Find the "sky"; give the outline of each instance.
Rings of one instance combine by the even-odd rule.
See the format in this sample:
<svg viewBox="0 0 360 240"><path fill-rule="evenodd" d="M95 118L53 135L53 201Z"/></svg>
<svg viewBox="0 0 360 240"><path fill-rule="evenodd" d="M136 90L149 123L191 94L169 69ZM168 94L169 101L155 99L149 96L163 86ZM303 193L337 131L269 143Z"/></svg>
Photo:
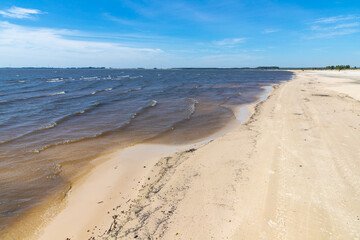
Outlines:
<svg viewBox="0 0 360 240"><path fill-rule="evenodd" d="M146 68L197 67L246 67L269 66L292 67L318 67L342 64L360 67L360 0L311 0L171 0L101 0L0 0L0 67L106 67L129 68L142 67Z"/></svg>

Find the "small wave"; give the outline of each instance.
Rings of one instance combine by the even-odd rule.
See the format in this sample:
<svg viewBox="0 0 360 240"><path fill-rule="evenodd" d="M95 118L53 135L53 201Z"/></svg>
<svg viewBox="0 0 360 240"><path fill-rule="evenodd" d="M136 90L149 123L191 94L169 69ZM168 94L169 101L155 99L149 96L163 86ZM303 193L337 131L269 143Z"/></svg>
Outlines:
<svg viewBox="0 0 360 240"><path fill-rule="evenodd" d="M29 152L38 153L39 153L49 148L57 146L62 145L79 142L82 141L95 138L100 136L108 134L121 129L129 125L131 121L130 120L126 122L119 127L115 129L102 132L98 133L94 135L89 136L71 140L65 140L57 143L46 145L42 147L34 149L31 151Z"/></svg>
<svg viewBox="0 0 360 240"><path fill-rule="evenodd" d="M124 76L117 76L112 78L112 80L123 80L124 78L128 78L131 76L127 75L122 75Z"/></svg>
<svg viewBox="0 0 360 240"><path fill-rule="evenodd" d="M82 141L91 139L106 135L122 129L126 127L130 124L131 120L129 120L121 125L117 128L101 132L94 135L89 136L70 140L70 139L55 143L43 146L44 147L37 148L30 151L31 152L35 153L39 153L49 148L53 147L67 144L80 142Z"/></svg>
<svg viewBox="0 0 360 240"><path fill-rule="evenodd" d="M82 99L83 98L92 96L98 92L96 91L83 95L77 96L71 96L65 99L65 100L69 101L68 100ZM123 91L122 91L117 94L125 94L129 92L141 90L142 88L143 87L138 87L140 88L130 89ZM101 104L106 104L115 102L122 101L122 99L112 99L108 102L105 102ZM112 88L112 90L114 89L122 86L122 84L120 84ZM63 102L63 98L61 101L59 100L52 101L54 102L52 103ZM110 88L108 88L107 91L110 91ZM104 90L98 90L101 91L106 91Z"/></svg>
<svg viewBox="0 0 360 240"><path fill-rule="evenodd" d="M78 116L87 112L89 112L93 110L99 106L103 104L101 103L96 103L92 105L91 105L87 108L77 112L70 114L64 116L58 119L52 123L44 127L37 129L40 130L52 128L65 121L73 117Z"/></svg>
<svg viewBox="0 0 360 240"><path fill-rule="evenodd" d="M25 83L27 81L22 80L17 81L20 83Z"/></svg>
<svg viewBox="0 0 360 240"><path fill-rule="evenodd" d="M53 144L46 145L40 148L33 149L31 152L35 153L39 153L44 150L49 148L55 146L66 144L73 142L79 141L82 139L79 139L75 140L67 140Z"/></svg>
<svg viewBox="0 0 360 240"><path fill-rule="evenodd" d="M52 79L47 79L46 82L62 82L63 80L63 78L50 78Z"/></svg>
<svg viewBox="0 0 360 240"><path fill-rule="evenodd" d="M131 115L131 119L133 119L140 114L144 112L148 109L156 106L157 105L157 101L156 100L152 100L149 104L150 105L147 105L138 109L136 112Z"/></svg>
<svg viewBox="0 0 360 240"><path fill-rule="evenodd" d="M190 119L193 114L195 113L196 109L196 104L200 103L196 100L192 98L188 98L188 101L190 101L190 103L187 107L186 109L187 115L187 119Z"/></svg>
<svg viewBox="0 0 360 240"><path fill-rule="evenodd" d="M54 123L51 123L43 127L39 128L39 130L44 129L49 129L54 127L58 124L56 122L52 122Z"/></svg>
<svg viewBox="0 0 360 240"><path fill-rule="evenodd" d="M140 88L130 89L126 90L120 93L126 93L136 91L142 90L143 87L138 87Z"/></svg>
<svg viewBox="0 0 360 240"><path fill-rule="evenodd" d="M109 91L113 90L113 88L108 88L106 89L98 90L91 93L92 95L98 93L98 92Z"/></svg>
<svg viewBox="0 0 360 240"><path fill-rule="evenodd" d="M144 77L141 75L137 76L128 77L131 79L135 79Z"/></svg>
<svg viewBox="0 0 360 240"><path fill-rule="evenodd" d="M112 78L113 77L109 75L105 77L102 77L103 80L111 80Z"/></svg>
<svg viewBox="0 0 360 240"><path fill-rule="evenodd" d="M153 107L157 105L157 101L156 100L152 100L151 103L152 108Z"/></svg>
<svg viewBox="0 0 360 240"><path fill-rule="evenodd" d="M28 85L20 86L22 87L16 90L20 90L22 91L8 92L5 94L2 95L6 96L17 96L19 94L34 93L45 92L49 90L45 85L44 86L43 84L41 88L37 88L43 83L38 83L34 85ZM30 89L31 90L26 90L26 89ZM28 82L25 80L24 80L24 81Z"/></svg>
<svg viewBox="0 0 360 240"><path fill-rule="evenodd" d="M195 113L196 109L196 104L198 104L198 101L192 98L189 98L186 100L191 102L187 107L186 112L187 110L187 116L173 123L168 127L161 132L152 137L146 139L146 141L150 141L154 140L171 132L177 128L177 127L185 122L190 120L191 116Z"/></svg>
<svg viewBox="0 0 360 240"><path fill-rule="evenodd" d="M46 96L52 96L59 95L66 94L66 91L63 91L59 92L48 95Z"/></svg>
<svg viewBox="0 0 360 240"><path fill-rule="evenodd" d="M6 101L1 101L0 104L10 103L18 101L26 101L32 99L37 99L47 97L59 95L66 94L66 91L62 91L60 92L49 94L41 95L37 96L33 96L21 98L16 98Z"/></svg>
<svg viewBox="0 0 360 240"><path fill-rule="evenodd" d="M180 126L190 119L189 117L185 117L185 118L179 120L173 123L168 127L162 131L158 133L157 133L153 136L146 139L143 141L151 141L160 138L165 135L173 131L179 126Z"/></svg>
<svg viewBox="0 0 360 240"><path fill-rule="evenodd" d="M79 142L85 140L94 138L107 135L123 129L130 125L133 119L137 117L138 115L143 113L149 109L156 106L157 105L157 101L156 100L152 100L148 105L141 107L134 113L130 116L129 120L123 123L119 126L114 129L108 130L101 132L98 133L94 135L89 136L71 140L65 140L57 143L46 145L40 148L33 149L31 152L38 153L47 149L51 147L62 145L66 144Z"/></svg>
<svg viewBox="0 0 360 240"><path fill-rule="evenodd" d="M93 88L97 88L100 83L101 85L101 82L97 81L88 81L88 83L81 87L77 89L73 89L77 92L80 92L84 90L92 89ZM112 86L113 89L117 88L123 85L123 83L119 83L121 84L118 84L114 86Z"/></svg>
<svg viewBox="0 0 360 240"><path fill-rule="evenodd" d="M49 124L38 128L34 130L28 132L16 137L0 142L0 144L3 144L12 142L20 139L24 137L30 136L31 134L35 134L39 132L53 128L66 121L72 118L93 110L97 107L103 104L101 103L96 103L85 109L74 113L63 116L53 122Z"/></svg>
<svg viewBox="0 0 360 240"><path fill-rule="evenodd" d="M100 78L96 76L92 76L94 77L80 77L79 80L86 81L91 81L100 80Z"/></svg>

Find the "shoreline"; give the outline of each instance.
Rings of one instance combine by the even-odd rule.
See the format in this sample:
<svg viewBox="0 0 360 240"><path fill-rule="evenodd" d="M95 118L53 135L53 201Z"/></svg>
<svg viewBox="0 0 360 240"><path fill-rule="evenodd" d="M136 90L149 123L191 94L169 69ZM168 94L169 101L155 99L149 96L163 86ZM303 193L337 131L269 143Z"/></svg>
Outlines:
<svg viewBox="0 0 360 240"><path fill-rule="evenodd" d="M52 238L56 235L58 239L70 238L71 239L85 239L89 238L89 233L87 230L96 225L98 230L100 225L105 226L111 223L108 212L121 202L124 196L120 198L110 192L121 192L131 198L130 193L140 185L146 182L145 176L149 175L149 171L146 170L146 166L153 166L163 157L188 149L193 149L203 146L219 137L226 135L246 122L254 112L257 105L267 99L276 86L285 83L273 84L268 86L264 86L264 91L255 102L245 104L234 109L235 120L231 122L223 129L209 136L188 144L172 145L144 143L129 147L98 157L94 161L98 162L91 170L71 185L65 200L61 205L59 212L54 216L44 221L34 235L32 239L47 239ZM83 218L92 218L94 221L86 221L76 220L77 224L83 226L80 228L65 220L73 218L75 212ZM116 182L120 182L120 179L125 180L120 183L121 187L110 187ZM98 194L95 196L86 189L92 189ZM123 179L124 175L134 180ZM59 234L66 230L68 234L62 235ZM101 177L105 175L107 176L106 181ZM120 171L122 176L116 176ZM99 200L108 198L108 201ZM89 212L89 208L94 210ZM108 190L104 190L107 186Z"/></svg>
<svg viewBox="0 0 360 240"><path fill-rule="evenodd" d="M221 136L205 143L182 149L173 146L172 151L164 152L160 145L142 145L104 156L103 163L74 185L68 197L65 209L46 226L42 234L33 237L43 239L211 239L359 239L360 219L358 215L360 211L360 167L358 163L360 134L360 72L333 73L324 71L296 71L296 78L275 86L266 100L250 108L251 114L245 123Z"/></svg>
<svg viewBox="0 0 360 240"><path fill-rule="evenodd" d="M143 184L135 197L117 205L111 213L114 221L104 228L97 226L90 230L92 239L261 239L360 239L359 205L360 197L360 167L358 163L360 135L360 102L354 99L360 92L355 96L346 96L340 87L335 91L327 89L337 83L315 72L297 72L295 80L278 85L266 101L256 105L256 110L247 122L235 130L193 150L179 152L163 158L155 165L148 176L151 180ZM339 79L342 86L348 79ZM347 89L355 87L353 83Z"/></svg>

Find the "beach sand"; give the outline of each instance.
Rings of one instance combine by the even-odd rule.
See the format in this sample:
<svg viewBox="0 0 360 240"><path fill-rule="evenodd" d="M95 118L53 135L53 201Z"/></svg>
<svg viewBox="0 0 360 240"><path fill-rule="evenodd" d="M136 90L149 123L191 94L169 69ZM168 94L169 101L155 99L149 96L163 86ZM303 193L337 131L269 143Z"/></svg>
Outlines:
<svg viewBox="0 0 360 240"><path fill-rule="evenodd" d="M63 210L35 235L35 239L96 239L284 239L360 239L360 71L297 71L295 79L274 87L267 100L253 108L251 117L240 127L212 141L187 148L180 146L167 147L151 145L140 145L102 157L102 163L74 185L65 200L66 205Z"/></svg>

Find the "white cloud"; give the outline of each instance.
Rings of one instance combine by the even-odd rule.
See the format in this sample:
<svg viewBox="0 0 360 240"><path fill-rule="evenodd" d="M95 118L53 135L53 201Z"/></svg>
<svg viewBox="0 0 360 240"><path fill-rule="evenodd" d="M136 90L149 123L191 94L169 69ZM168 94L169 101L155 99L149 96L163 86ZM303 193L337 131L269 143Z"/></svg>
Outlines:
<svg viewBox="0 0 360 240"><path fill-rule="evenodd" d="M41 14L43 13L39 10L35 9L30 9L13 6L13 7L10 8L6 10L0 10L0 14L4 16L4 17L11 18L24 19L28 19L33 17L33 15Z"/></svg>
<svg viewBox="0 0 360 240"><path fill-rule="evenodd" d="M221 46L232 46L242 43L246 42L246 38L226 38L228 39L224 39L219 41L213 41L213 44Z"/></svg>
<svg viewBox="0 0 360 240"><path fill-rule="evenodd" d="M348 23L333 25L334 26L329 26L325 27L316 25L311 27L312 30L319 31L324 31L335 30L339 29L350 28L360 26L360 23L358 22L354 22L352 23Z"/></svg>
<svg viewBox="0 0 360 240"><path fill-rule="evenodd" d="M311 26L311 30L314 32L312 36L308 37L308 39L323 38L329 38L337 36L341 36L353 34L359 32L360 30L358 27L360 26L360 22L355 20L360 19L360 17L355 15L340 15L342 16L337 16L324 18L320 18L312 23L316 25Z"/></svg>
<svg viewBox="0 0 360 240"><path fill-rule="evenodd" d="M262 31L262 34L268 34L278 32L281 30L277 29L264 29L266 30Z"/></svg>
<svg viewBox="0 0 360 240"><path fill-rule="evenodd" d="M144 22L134 21L136 20L131 20L115 17L108 13L105 13L103 14L105 18L109 20L120 24L123 25L135 26L140 25L144 26L145 23Z"/></svg>
<svg viewBox="0 0 360 240"><path fill-rule="evenodd" d="M352 22L354 23L349 23L341 24L334 26L334 29L340 29L345 28L356 27L360 25L360 23L358 22Z"/></svg>
<svg viewBox="0 0 360 240"><path fill-rule="evenodd" d="M176 18L194 22L217 22L223 17L218 14L212 14L208 11L206 11L204 5L197 5L193 2L188 3L187 1L138 1L124 0L121 2L140 15L149 18L158 18L164 16L171 16Z"/></svg>
<svg viewBox="0 0 360 240"><path fill-rule="evenodd" d="M335 23L343 21L351 20L360 19L360 17L355 15L339 15L341 16L337 16L322 18L317 19L319 20L314 21L314 23L319 23L326 24Z"/></svg>
<svg viewBox="0 0 360 240"><path fill-rule="evenodd" d="M358 29L344 29L340 30L326 32L323 32L317 33L311 37L307 38L309 39L322 38L331 38L331 37L347 35L356 33L360 32L360 30Z"/></svg>
<svg viewBox="0 0 360 240"><path fill-rule="evenodd" d="M12 24L8 22L0 21L0 49L1 55L0 62L0 66L57 66L61 67L74 66L105 66L122 67L145 66L153 66L165 54L162 50L155 48L129 47L117 43L100 41L75 40L68 38L72 35L72 31L47 28L33 28ZM75 36L79 32L74 32Z"/></svg>

